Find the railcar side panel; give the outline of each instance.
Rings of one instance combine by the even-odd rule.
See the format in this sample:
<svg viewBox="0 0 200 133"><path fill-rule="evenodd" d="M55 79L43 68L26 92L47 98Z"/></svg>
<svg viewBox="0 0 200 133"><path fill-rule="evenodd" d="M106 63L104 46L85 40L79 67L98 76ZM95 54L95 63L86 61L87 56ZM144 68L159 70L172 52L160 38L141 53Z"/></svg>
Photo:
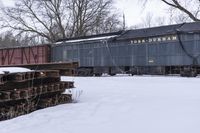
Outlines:
<svg viewBox="0 0 200 133"><path fill-rule="evenodd" d="M192 23L188 24L182 24L167 26L143 29L132 30L126 31L122 34L114 38L106 39L96 40L96 38L88 37L88 40L80 41L79 39L70 41L68 39L67 41L52 47L52 52L53 56L52 61L78 61L81 68L90 68L96 71L101 72L117 73L121 70L126 72L135 71L142 74L157 73L167 74L172 72L173 73L180 73L185 70L189 68L195 70L191 72L196 73L196 69L200 74L200 70L197 70L197 65L200 69L200 44L199 23Z"/></svg>
<svg viewBox="0 0 200 133"><path fill-rule="evenodd" d="M40 46L22 47L14 48L0 49L0 65L12 65L29 64L39 64L46 63L50 62L50 46L48 45L40 45Z"/></svg>
<svg viewBox="0 0 200 133"><path fill-rule="evenodd" d="M115 43L111 42L107 42L107 44L100 42L80 44L63 44L60 46L53 47L53 55L52 61L80 61L80 66L87 67L95 67L104 66L108 67L117 66L175 66L179 66L192 65L193 61L185 52L181 47L178 41L172 41L156 43L146 43L135 45L128 42ZM183 37L183 44L188 53L196 57L200 56L200 40L189 40L193 37L186 38L188 37ZM198 63L200 63L200 59L198 57Z"/></svg>

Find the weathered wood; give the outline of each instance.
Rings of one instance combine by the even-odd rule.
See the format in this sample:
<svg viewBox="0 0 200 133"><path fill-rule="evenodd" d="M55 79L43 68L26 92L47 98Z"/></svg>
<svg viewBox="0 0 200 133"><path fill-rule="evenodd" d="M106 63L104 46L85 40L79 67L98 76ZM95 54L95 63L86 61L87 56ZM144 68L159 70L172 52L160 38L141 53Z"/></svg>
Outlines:
<svg viewBox="0 0 200 133"><path fill-rule="evenodd" d="M72 101L72 99L71 95L67 94L61 94L67 89L75 88L74 87L74 82L60 81L60 77L58 71L50 70L52 71L49 70L45 71L38 71L32 72L18 73L14 73L10 74L0 75L0 120L5 120L29 113L36 110L41 109L48 107L54 106L60 104L67 103Z"/></svg>

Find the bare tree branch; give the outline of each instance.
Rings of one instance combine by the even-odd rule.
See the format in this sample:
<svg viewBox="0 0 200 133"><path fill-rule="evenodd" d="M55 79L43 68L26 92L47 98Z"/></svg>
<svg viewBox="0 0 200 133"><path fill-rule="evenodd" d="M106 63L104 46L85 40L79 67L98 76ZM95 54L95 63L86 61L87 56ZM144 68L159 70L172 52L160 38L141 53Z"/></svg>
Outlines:
<svg viewBox="0 0 200 133"><path fill-rule="evenodd" d="M162 2L171 7L172 7L177 10L185 14L193 21L200 21L199 15L200 11L200 0L159 0ZM144 4L145 6L147 2L151 0L143 0L142 1ZM184 5L184 2L186 2L190 3L190 6ZM180 15L179 13L178 15Z"/></svg>
<svg viewBox="0 0 200 133"><path fill-rule="evenodd" d="M29 36L37 37L39 36L46 39L48 43L49 42L54 42L59 39L69 37L82 36L90 34L107 32L119 30L120 28L120 23L119 16L111 12L113 10L112 7L113 5L112 0L68 0L50 0L46 1L40 0L17 0L15 6L15 7L6 8L2 11L3 15L1 17L0 21L3 22L1 28L9 28L14 30L18 34L31 35ZM116 17L110 17L114 15ZM110 25L107 24L110 23Z"/></svg>
<svg viewBox="0 0 200 133"><path fill-rule="evenodd" d="M195 16L197 16L197 14L195 15L190 11L181 5L179 1L175 0L172 0L172 3L171 3L166 0L161 0L168 5L180 10L181 11L185 13L194 21L200 21L200 19L199 19ZM198 10L197 13L199 12Z"/></svg>

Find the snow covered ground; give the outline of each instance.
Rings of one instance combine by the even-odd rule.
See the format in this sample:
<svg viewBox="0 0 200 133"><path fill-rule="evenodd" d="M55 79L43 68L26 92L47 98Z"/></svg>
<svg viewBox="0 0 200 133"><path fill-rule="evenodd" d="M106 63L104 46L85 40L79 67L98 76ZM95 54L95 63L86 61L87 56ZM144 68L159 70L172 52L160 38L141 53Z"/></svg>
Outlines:
<svg viewBox="0 0 200 133"><path fill-rule="evenodd" d="M5 72L11 73L22 72L30 72L31 70L26 68L18 67L0 67L0 74L5 74Z"/></svg>
<svg viewBox="0 0 200 133"><path fill-rule="evenodd" d="M75 85L78 89L82 89L83 93L77 103L61 105L42 110L37 111L30 114L6 121L0 122L0 133L200 133L200 78L191 78L147 76L136 76L132 77L126 76L118 76L114 77L63 77L63 80L71 80L75 81Z"/></svg>

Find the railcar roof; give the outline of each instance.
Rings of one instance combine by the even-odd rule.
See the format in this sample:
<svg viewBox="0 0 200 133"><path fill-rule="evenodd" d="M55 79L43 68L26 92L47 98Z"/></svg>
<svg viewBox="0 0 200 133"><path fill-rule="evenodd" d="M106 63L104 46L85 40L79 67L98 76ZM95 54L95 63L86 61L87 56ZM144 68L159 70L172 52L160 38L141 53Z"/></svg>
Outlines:
<svg viewBox="0 0 200 133"><path fill-rule="evenodd" d="M88 36L84 36L75 38L69 38L58 40L56 44L59 44L63 42L68 43L74 43L88 41L89 41L104 40L112 38L117 36L121 34L123 32L121 31L117 32L114 32L102 34Z"/></svg>
<svg viewBox="0 0 200 133"><path fill-rule="evenodd" d="M62 42L58 42L55 44L59 44L64 42L65 43L76 43L80 42L91 41L104 40L116 37L118 35L113 35L111 36L97 37L93 38L89 38L85 39L87 38L83 39L71 40L67 40Z"/></svg>
<svg viewBox="0 0 200 133"><path fill-rule="evenodd" d="M176 34L178 32L176 31L189 32L200 32L200 22L193 22L191 23L186 23L171 25L162 26L158 27L147 28L130 30L124 31L115 32L102 34L87 36L86 36L75 38L70 38L58 40L56 44L69 43L74 43L89 42L103 40L107 40L113 38L114 38L117 40L124 40L136 38L150 37L166 35L172 34Z"/></svg>
<svg viewBox="0 0 200 133"><path fill-rule="evenodd" d="M130 30L128 30L122 34L122 35L117 38L117 40L121 40L135 38L147 37L156 36L172 34L176 34L178 29L178 31L187 32L195 32L200 31L200 22L194 22L192 23L185 23L181 24L171 25L156 27L140 29Z"/></svg>
<svg viewBox="0 0 200 133"><path fill-rule="evenodd" d="M7 49L15 49L26 48L39 47L51 46L51 44L39 44L37 45L31 45L17 46L4 47L0 47L0 50L4 49L2 50Z"/></svg>

